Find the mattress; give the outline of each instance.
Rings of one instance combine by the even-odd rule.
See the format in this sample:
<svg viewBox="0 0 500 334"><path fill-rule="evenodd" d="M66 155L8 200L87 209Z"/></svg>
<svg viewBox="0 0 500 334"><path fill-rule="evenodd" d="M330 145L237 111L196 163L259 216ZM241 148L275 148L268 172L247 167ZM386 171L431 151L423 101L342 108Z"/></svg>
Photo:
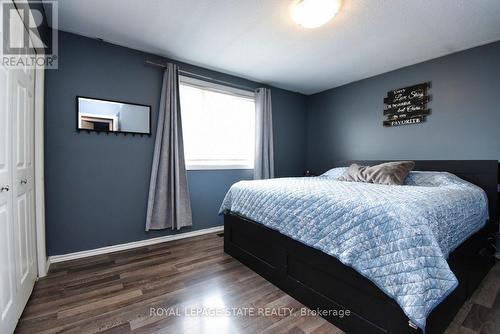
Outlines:
<svg viewBox="0 0 500 334"><path fill-rule="evenodd" d="M352 182L342 182L335 179L343 170L336 168L318 177L282 178L267 180L241 181L233 185L226 195L220 209L220 213L231 212L252 220L332 256L370 280L385 293L396 301L408 317L415 325L424 330L427 316L459 283L450 269L446 260L449 253L486 224L488 212L487 197L482 189L449 173L425 172L411 172L402 186L394 186Z"/></svg>

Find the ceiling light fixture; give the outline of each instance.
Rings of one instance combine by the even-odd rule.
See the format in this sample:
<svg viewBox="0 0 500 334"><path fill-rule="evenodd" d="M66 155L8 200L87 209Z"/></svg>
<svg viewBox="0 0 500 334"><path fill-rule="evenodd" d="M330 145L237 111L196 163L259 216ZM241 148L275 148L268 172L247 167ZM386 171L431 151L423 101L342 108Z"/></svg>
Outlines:
<svg viewBox="0 0 500 334"><path fill-rule="evenodd" d="M291 15L294 21L301 26L307 28L316 28L323 25L333 18L338 12L341 6L342 0L300 0L294 2L291 11Z"/></svg>

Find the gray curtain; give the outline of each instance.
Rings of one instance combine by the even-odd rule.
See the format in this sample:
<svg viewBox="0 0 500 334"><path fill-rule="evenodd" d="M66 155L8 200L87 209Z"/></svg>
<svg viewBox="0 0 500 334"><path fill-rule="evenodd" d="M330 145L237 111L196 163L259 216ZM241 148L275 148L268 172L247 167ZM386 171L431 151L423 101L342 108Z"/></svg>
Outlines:
<svg viewBox="0 0 500 334"><path fill-rule="evenodd" d="M146 231L171 228L176 229L192 225L191 205L188 191L187 176L185 165L180 106L178 69L177 65L168 63L164 73L160 103L154 152L147 209Z"/></svg>
<svg viewBox="0 0 500 334"><path fill-rule="evenodd" d="M255 156L254 179L268 179L274 177L274 163L273 140L272 115L271 90L266 88L259 88L255 91L256 97L256 127Z"/></svg>

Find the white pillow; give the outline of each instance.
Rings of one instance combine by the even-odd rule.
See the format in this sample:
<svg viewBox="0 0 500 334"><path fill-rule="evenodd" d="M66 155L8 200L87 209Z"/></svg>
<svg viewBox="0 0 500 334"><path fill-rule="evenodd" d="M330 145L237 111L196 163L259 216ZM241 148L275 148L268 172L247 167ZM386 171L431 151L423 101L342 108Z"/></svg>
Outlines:
<svg viewBox="0 0 500 334"><path fill-rule="evenodd" d="M335 179L344 173L347 168L348 167L338 167L331 169L320 176L322 176Z"/></svg>

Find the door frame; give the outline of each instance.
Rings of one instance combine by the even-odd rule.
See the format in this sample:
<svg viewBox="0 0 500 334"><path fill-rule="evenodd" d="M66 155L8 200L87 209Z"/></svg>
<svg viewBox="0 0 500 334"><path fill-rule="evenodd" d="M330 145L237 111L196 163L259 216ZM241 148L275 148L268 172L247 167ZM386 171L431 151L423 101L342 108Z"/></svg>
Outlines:
<svg viewBox="0 0 500 334"><path fill-rule="evenodd" d="M34 110L34 155L35 169L34 173L35 181L34 189L35 193L35 220L36 242L36 251L38 274L39 278L47 275L50 264L46 254L45 216L45 201L44 178L44 90L45 70L43 66L35 70L35 94L34 99L35 103Z"/></svg>

